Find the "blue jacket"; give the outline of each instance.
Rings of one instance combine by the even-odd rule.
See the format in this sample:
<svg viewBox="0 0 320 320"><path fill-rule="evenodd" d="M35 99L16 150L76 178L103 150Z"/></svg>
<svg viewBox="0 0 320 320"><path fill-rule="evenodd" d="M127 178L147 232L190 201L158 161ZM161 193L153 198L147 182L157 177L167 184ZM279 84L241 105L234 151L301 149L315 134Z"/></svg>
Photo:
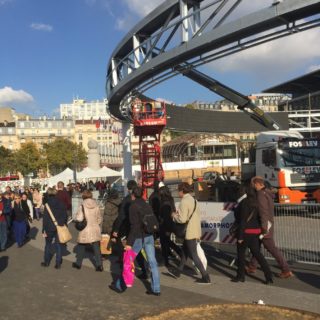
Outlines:
<svg viewBox="0 0 320 320"><path fill-rule="evenodd" d="M11 205L12 199L8 199L4 197L2 198L3 206L3 211L5 215L11 215L12 211L12 207Z"/></svg>

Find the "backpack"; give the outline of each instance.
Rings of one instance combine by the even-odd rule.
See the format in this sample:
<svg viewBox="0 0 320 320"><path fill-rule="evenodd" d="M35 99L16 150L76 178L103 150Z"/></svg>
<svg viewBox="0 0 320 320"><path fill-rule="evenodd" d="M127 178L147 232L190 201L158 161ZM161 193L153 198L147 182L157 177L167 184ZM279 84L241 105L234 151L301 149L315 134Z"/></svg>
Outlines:
<svg viewBox="0 0 320 320"><path fill-rule="evenodd" d="M141 215L142 228L145 234L153 234L159 231L159 223L157 218L153 212L152 208L147 204L146 205L142 207L144 208L140 207L139 206Z"/></svg>

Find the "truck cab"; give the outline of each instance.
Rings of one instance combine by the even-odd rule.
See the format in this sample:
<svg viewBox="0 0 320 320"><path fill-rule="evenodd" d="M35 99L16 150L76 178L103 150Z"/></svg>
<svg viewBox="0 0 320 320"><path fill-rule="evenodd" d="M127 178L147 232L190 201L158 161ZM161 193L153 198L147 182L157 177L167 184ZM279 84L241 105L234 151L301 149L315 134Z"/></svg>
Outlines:
<svg viewBox="0 0 320 320"><path fill-rule="evenodd" d="M256 175L263 177L271 186L278 189L278 199L279 203L313 203L320 202L320 140L316 138L304 138L299 132L293 131L278 131L274 132L265 132L261 133L257 136L256 159Z"/></svg>

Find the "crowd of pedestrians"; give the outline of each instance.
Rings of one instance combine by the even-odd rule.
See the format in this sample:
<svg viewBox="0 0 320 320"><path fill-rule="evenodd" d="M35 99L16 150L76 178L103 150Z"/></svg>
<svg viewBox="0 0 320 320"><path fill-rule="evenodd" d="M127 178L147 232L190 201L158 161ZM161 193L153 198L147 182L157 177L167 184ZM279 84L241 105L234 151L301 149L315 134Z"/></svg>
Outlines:
<svg viewBox="0 0 320 320"><path fill-rule="evenodd" d="M154 240L160 239L162 261L171 276L178 279L184 270L187 259L191 259L195 269L201 276L196 282L200 284L212 284L205 261L205 256L199 252L201 233L201 220L198 202L192 195L192 187L187 183L178 184L178 191L180 202L177 208L169 188L161 182L157 184L148 202L143 199L143 190L133 179L127 182L128 195L121 199L117 190L102 181L89 185L74 184L66 188L63 182L58 182L57 187L48 188L44 194L35 188L23 188L16 190L7 187L1 198L0 205L0 251L6 250L10 240L15 241L19 249L27 242L33 219L42 219L42 234L45 240L44 256L41 266L48 268L55 252L55 268L60 269L63 261L62 254L65 244L60 242L57 227L66 226L71 219L71 197L72 193L81 195L83 201L77 210L74 221L83 224L77 238L76 260L71 266L76 269L81 269L87 246L93 250L95 271L103 271L103 261L101 253L102 235L109 235L108 249L116 257L120 267L124 270L125 263L123 258L129 251L140 272L136 276L144 281L150 278L150 286L146 293L157 296L161 294L160 278ZM273 213L274 209L272 193L266 188L262 178L254 177L249 185L242 186L235 210L235 223L234 236L237 240L237 273L232 282L245 282L245 274L255 273L258 262L265 276L265 284L273 284L273 278L270 268L260 249L261 243L274 256L281 269L280 278L289 278L293 275L281 252L276 246L273 238L274 226ZM118 293L123 293L130 285L121 271L108 287ZM94 188L99 191L100 196L107 194L102 213L90 190ZM245 256L248 247L253 255L252 260L246 265ZM180 246L173 240L173 236L182 237ZM177 232L184 228L183 237Z"/></svg>

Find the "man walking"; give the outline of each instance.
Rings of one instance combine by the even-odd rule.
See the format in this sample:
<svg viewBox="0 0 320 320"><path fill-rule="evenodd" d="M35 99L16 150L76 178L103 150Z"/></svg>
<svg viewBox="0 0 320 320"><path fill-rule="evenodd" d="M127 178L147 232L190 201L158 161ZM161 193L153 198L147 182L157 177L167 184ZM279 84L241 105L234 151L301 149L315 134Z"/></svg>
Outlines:
<svg viewBox="0 0 320 320"><path fill-rule="evenodd" d="M131 196L132 198L132 202L130 206L129 211L130 228L126 246L124 250L128 250L132 249L137 255L143 248L147 256L148 263L150 267L151 271L151 290L147 290L146 293L150 295L160 296L160 280L157 262L155 256L154 238L153 235L146 232L143 226L143 217L146 215L152 215L153 213L152 208L142 199L143 191L141 187L137 186L133 188ZM109 288L119 293L123 292L124 289L119 278L117 281L109 286Z"/></svg>
<svg viewBox="0 0 320 320"><path fill-rule="evenodd" d="M70 218L72 214L71 211L71 199L70 195L66 189L64 187L64 183L61 181L60 180L57 184L57 191L56 198L60 200L64 205L67 211L68 218L69 216Z"/></svg>
<svg viewBox="0 0 320 320"><path fill-rule="evenodd" d="M274 205L273 196L271 192L265 187L265 180L261 177L257 176L252 178L251 182L257 193L257 197L258 207L261 225L262 231L264 235L262 242L265 248L275 259L280 267L282 271L278 275L282 279L289 278L293 276L293 274L290 270L288 264L280 250L276 246L274 240ZM247 273L254 273L257 267L257 262L255 258L252 258L247 269Z"/></svg>

